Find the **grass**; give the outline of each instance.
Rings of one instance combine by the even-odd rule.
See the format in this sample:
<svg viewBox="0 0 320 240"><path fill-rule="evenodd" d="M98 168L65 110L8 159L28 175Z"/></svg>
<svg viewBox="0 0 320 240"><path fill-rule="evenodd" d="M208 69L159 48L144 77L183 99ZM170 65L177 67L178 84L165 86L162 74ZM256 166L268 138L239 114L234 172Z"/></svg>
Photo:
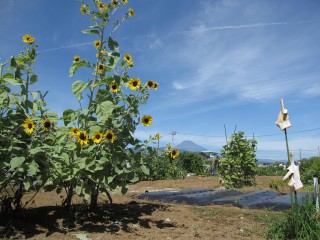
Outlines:
<svg viewBox="0 0 320 240"><path fill-rule="evenodd" d="M306 239L311 240L315 239L320 239L320 213L316 212L314 199L311 197L302 203L301 205L297 206L291 210L284 212L272 221L269 225L269 230L267 234L267 239Z"/></svg>

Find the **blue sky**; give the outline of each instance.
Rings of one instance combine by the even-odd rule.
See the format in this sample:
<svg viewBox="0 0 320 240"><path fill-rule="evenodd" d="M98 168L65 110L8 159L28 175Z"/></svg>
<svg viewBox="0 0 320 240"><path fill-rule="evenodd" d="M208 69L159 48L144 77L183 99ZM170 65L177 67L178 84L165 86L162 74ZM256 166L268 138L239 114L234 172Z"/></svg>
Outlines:
<svg viewBox="0 0 320 240"><path fill-rule="evenodd" d="M174 138L174 145L186 140L190 140L211 150L219 151L225 143L224 124L229 135L236 129L244 132L250 138L255 135L258 142L257 157L278 160L286 159L286 148L284 134L274 123L280 110L279 99L283 98L291 119L292 128L288 129L289 146L295 153L295 158L300 159L300 148L302 157L317 155L320 142L320 113L319 109L320 97L320 2L316 0L181 0L129 0L128 7L134 8L137 16L130 19L115 32L114 38L119 41L121 54L130 53L133 57L136 66L129 72L130 76L140 77L143 82L152 79L159 82L159 91L152 92L148 105L141 107L141 114L152 114L154 121L151 127L138 127L136 134L139 138L144 139L158 132L162 135L161 146L172 141L171 131L177 132ZM68 78L68 71L74 55L79 55L83 58L93 58L96 52L91 43L96 39L80 32L91 25L91 21L79 11L80 3L75 0L0 0L0 62L4 61L12 55L18 54L22 47L21 37L28 32L36 38L40 51L35 68L40 80L36 87L44 91L49 90L47 101L50 109L61 114L65 108L78 108L77 102L71 91L71 85L74 80L81 79L81 72L73 78Z"/></svg>

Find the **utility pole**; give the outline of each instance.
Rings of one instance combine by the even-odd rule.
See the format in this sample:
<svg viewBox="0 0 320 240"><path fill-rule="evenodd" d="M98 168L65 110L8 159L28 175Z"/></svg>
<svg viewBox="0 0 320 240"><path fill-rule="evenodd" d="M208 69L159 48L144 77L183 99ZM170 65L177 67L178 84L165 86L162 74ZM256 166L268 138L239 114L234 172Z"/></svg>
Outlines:
<svg viewBox="0 0 320 240"><path fill-rule="evenodd" d="M318 145L318 155L320 158L320 147Z"/></svg>
<svg viewBox="0 0 320 240"><path fill-rule="evenodd" d="M175 136L177 132L176 131L172 131L168 134L172 135L172 148L173 146L174 140L174 136Z"/></svg>
<svg viewBox="0 0 320 240"><path fill-rule="evenodd" d="M300 149L300 162L302 158L301 151L301 147Z"/></svg>

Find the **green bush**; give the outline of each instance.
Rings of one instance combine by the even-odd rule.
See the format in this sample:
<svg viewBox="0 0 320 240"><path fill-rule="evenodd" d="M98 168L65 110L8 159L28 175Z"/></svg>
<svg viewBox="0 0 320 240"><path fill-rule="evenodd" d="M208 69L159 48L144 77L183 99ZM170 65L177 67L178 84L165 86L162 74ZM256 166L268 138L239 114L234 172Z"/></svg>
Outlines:
<svg viewBox="0 0 320 240"><path fill-rule="evenodd" d="M146 163L146 165L149 170L149 174L145 174L144 172L140 171L138 172L140 180L153 181L157 180L180 179L185 177L186 175L186 170L184 169L182 161L179 158L171 159L164 153L160 153L158 154L156 150L151 150L148 152L143 154L143 158Z"/></svg>
<svg viewBox="0 0 320 240"><path fill-rule="evenodd" d="M305 159L301 161L300 165L300 169L301 179L303 183L308 184L308 183L311 184L313 183L313 178L316 177L320 178L320 157L312 157L309 159Z"/></svg>
<svg viewBox="0 0 320 240"><path fill-rule="evenodd" d="M244 132L239 132L234 134L233 134L228 142L221 151L222 158L219 161L219 173L222 179L222 183L225 187L229 188L236 187L251 186L255 184L255 176L257 172L257 161L255 153L257 141L253 139L249 140L244 137Z"/></svg>
<svg viewBox="0 0 320 240"><path fill-rule="evenodd" d="M276 163L270 165L264 166L259 166L257 169L257 175L260 176L284 176L287 172L287 170L283 168L284 167L279 164L281 164L280 162L276 162Z"/></svg>
<svg viewBox="0 0 320 240"><path fill-rule="evenodd" d="M202 158L198 153L188 152L181 152L179 158L182 163L185 170L190 173L194 173L198 175L200 175L205 173L209 170L208 169L207 165Z"/></svg>

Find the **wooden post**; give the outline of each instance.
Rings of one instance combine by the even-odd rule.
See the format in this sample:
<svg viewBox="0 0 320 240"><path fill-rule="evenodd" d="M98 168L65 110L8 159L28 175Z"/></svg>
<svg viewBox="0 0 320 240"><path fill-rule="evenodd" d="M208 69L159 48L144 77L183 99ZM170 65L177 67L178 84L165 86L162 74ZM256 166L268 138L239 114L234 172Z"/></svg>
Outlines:
<svg viewBox="0 0 320 240"><path fill-rule="evenodd" d="M316 207L316 211L319 212L319 191L318 178L316 177L314 177L314 185L315 193Z"/></svg>

